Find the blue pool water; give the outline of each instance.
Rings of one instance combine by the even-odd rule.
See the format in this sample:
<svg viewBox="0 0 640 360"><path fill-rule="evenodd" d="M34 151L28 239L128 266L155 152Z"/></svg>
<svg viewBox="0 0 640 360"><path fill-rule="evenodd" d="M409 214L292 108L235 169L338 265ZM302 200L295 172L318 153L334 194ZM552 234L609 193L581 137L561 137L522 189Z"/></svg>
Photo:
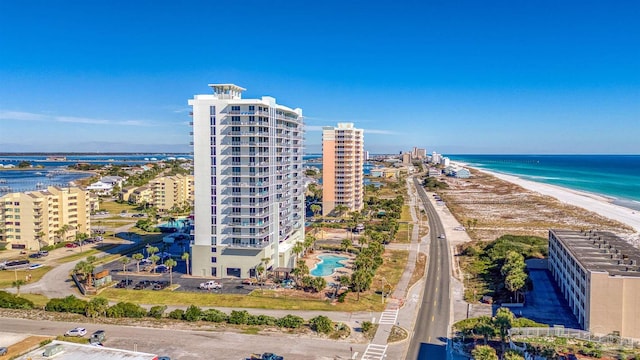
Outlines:
<svg viewBox="0 0 640 360"><path fill-rule="evenodd" d="M334 272L336 268L342 267L346 266L339 262L349 258L344 256L328 255L322 255L318 257L322 260L318 263L317 263L314 269L309 272L313 276L326 276L330 275Z"/></svg>
<svg viewBox="0 0 640 360"><path fill-rule="evenodd" d="M176 219L175 221L171 222L167 222L157 225L157 227L162 228L173 228L177 230L179 230L183 228L188 225L188 220L186 219Z"/></svg>

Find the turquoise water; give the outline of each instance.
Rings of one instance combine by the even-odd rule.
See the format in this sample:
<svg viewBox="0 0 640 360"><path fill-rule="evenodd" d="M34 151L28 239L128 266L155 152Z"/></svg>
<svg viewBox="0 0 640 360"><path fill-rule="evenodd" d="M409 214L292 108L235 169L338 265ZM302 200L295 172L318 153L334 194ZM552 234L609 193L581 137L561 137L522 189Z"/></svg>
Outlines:
<svg viewBox="0 0 640 360"><path fill-rule="evenodd" d="M179 230L180 229L184 228L188 222L188 220L184 219L177 219L173 222L167 222L157 225L157 227L164 228L174 228Z"/></svg>
<svg viewBox="0 0 640 360"><path fill-rule="evenodd" d="M450 160L468 163L471 166L507 174L514 175L527 180L556 185L571 189L602 195L613 199L614 203L634 209L640 210L640 155L452 155Z"/></svg>
<svg viewBox="0 0 640 360"><path fill-rule="evenodd" d="M330 275L334 272L336 268L342 267L346 266L340 262L348 259L349 258L344 256L328 255L322 255L318 257L321 261L317 263L314 269L309 272L313 276L326 276Z"/></svg>

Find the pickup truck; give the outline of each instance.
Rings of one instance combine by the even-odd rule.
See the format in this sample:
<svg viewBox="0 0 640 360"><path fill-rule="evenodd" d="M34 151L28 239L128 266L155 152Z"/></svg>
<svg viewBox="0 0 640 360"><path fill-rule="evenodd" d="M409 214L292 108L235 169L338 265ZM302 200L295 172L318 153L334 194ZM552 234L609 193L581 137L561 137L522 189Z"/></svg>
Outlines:
<svg viewBox="0 0 640 360"><path fill-rule="evenodd" d="M218 289L222 289L222 284L212 280L202 283L200 283L198 287L199 289L208 290Z"/></svg>

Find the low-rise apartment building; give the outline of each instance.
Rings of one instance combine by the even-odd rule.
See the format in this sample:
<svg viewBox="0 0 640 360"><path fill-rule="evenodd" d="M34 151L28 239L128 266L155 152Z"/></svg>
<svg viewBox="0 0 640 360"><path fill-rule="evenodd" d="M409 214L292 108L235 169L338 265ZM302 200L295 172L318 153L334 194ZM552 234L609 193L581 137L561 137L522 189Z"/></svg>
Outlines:
<svg viewBox="0 0 640 360"><path fill-rule="evenodd" d="M120 194L120 200L135 204L145 204L156 207L159 211L168 211L174 208L184 207L186 205L192 205L194 200L193 194L194 180L193 175L185 175L180 174L172 176L165 176L156 178L152 180L146 185L138 187L127 187L122 190Z"/></svg>
<svg viewBox="0 0 640 360"><path fill-rule="evenodd" d="M182 207L193 204L193 191L194 179L193 175L179 175L161 177L154 179L149 182L149 186L152 192L152 205L162 211L167 211L176 208Z"/></svg>
<svg viewBox="0 0 640 360"><path fill-rule="evenodd" d="M39 250L42 246L51 245L57 242L74 240L77 233L90 234L90 214L93 209L97 209L98 199L87 191L77 187L63 188L51 186L46 190L10 193L0 197L0 242L5 242L9 248L18 249Z"/></svg>
<svg viewBox="0 0 640 360"><path fill-rule="evenodd" d="M640 273L638 265L640 261L640 250L610 232L594 231L577 231L551 229L549 233L549 269L560 290L583 329L599 334L616 334L623 337L640 338Z"/></svg>

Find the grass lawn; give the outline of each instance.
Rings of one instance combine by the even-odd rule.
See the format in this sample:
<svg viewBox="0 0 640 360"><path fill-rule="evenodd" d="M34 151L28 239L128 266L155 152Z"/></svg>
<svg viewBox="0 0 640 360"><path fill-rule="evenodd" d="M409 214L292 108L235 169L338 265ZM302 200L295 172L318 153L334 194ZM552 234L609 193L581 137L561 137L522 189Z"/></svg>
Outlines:
<svg viewBox="0 0 640 360"><path fill-rule="evenodd" d="M43 336L30 336L15 344L8 347L8 351L7 355L0 357L1 358L12 359L16 357L21 354L23 354L37 347L44 341L51 339L51 337Z"/></svg>
<svg viewBox="0 0 640 360"><path fill-rule="evenodd" d="M411 242L410 235L412 231L413 225L405 223L400 223L399 226L398 231L393 242L398 243L409 243Z"/></svg>
<svg viewBox="0 0 640 360"><path fill-rule="evenodd" d="M41 308L45 306L49 300L46 296L39 294L21 293L19 297L29 300L33 302L36 308Z"/></svg>
<svg viewBox="0 0 640 360"><path fill-rule="evenodd" d="M6 270L0 271L0 288L7 288L12 287L12 284L16 279L24 281L27 274L31 274L32 278L29 283L34 283L41 279L44 274L48 272L51 268L47 266L42 267L37 269L31 270Z"/></svg>
<svg viewBox="0 0 640 360"><path fill-rule="evenodd" d="M132 205L125 203L118 203L114 201L106 201L100 203L100 210L107 211L113 214L118 214L124 211L137 213L140 212L136 210L137 205Z"/></svg>
<svg viewBox="0 0 640 360"><path fill-rule="evenodd" d="M181 292L172 292L170 296L164 291L118 289L110 288L102 291L99 295L113 301L121 301L142 304L167 305L195 305L201 307L231 307L288 310L310 310L333 311L379 311L383 309L378 295L377 301L369 300L363 295L359 302L349 301L332 305L329 301L304 299L298 297L286 296L283 292L267 290L256 290L248 295L220 294Z"/></svg>
<svg viewBox="0 0 640 360"><path fill-rule="evenodd" d="M409 252L406 250L394 250L390 251L387 251L383 254L384 262L377 270L371 287L376 290L380 290L382 279L392 286L392 289L396 287L405 269L408 260ZM379 294L378 296L378 302L380 299Z"/></svg>
<svg viewBox="0 0 640 360"><path fill-rule="evenodd" d="M59 259L55 261L61 263L65 263L73 261L97 254L104 251L107 251L117 246L117 244L111 244L104 246L102 246L98 249L91 249L81 252L75 253Z"/></svg>
<svg viewBox="0 0 640 360"><path fill-rule="evenodd" d="M402 206L401 215L399 221L412 221L411 212L410 214L410 209L409 205L404 205Z"/></svg>

